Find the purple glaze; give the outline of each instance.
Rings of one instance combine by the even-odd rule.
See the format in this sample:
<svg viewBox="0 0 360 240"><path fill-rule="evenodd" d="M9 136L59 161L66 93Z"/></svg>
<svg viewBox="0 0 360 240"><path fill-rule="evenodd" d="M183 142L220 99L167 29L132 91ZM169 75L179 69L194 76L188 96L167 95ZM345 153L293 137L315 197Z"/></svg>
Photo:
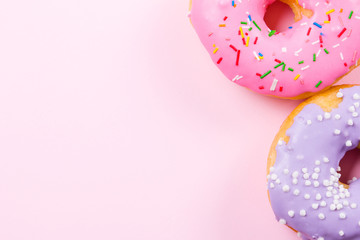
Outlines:
<svg viewBox="0 0 360 240"><path fill-rule="evenodd" d="M360 180L350 183L349 189L344 189L338 181L340 175L337 171L340 161L347 151L355 148L359 144L360 134L360 86L341 89L336 96L344 98L339 107L326 114L317 104L309 104L295 117L293 125L286 131L290 139L288 143L280 141L276 148L277 155L275 164L270 171L268 186L272 207L278 221L295 229L301 233L302 239L310 239L327 240L344 239L349 240L360 239Z"/></svg>

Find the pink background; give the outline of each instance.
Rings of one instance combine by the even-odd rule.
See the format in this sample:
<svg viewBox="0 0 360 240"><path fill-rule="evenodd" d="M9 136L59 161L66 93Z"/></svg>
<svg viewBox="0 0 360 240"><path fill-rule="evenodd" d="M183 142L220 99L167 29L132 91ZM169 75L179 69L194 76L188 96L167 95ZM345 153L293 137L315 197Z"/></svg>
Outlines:
<svg viewBox="0 0 360 240"><path fill-rule="evenodd" d="M210 60L187 19L188 1L150 0L129 1L109 0L12 0L0 2L0 239L13 240L103 240L174 240L297 239L296 234L276 222L267 198L266 185L266 158L271 143L282 121L299 102L274 99L257 95L226 80ZM360 73L356 69L345 81L354 81Z"/></svg>

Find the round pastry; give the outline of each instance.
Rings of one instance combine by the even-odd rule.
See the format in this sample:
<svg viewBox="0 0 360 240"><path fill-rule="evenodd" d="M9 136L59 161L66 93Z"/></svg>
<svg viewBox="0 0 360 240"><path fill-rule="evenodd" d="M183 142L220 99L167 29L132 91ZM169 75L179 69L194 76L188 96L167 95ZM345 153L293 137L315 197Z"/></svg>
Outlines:
<svg viewBox="0 0 360 240"><path fill-rule="evenodd" d="M264 20L263 20L267 7L276 0L193 0L191 4L190 19L201 41L210 55L213 61L229 80L261 94L274 96L282 98L297 99L309 97L315 93L326 89L355 67L360 56L360 0L346 0L340 1L318 0L280 0L292 7L296 22L286 30L280 33L268 28Z"/></svg>
<svg viewBox="0 0 360 240"><path fill-rule="evenodd" d="M348 185L340 182L339 163L347 151L354 149L359 145L360 135L360 86L343 85L334 87L326 91L310 98L299 105L284 122L272 145L268 159L268 192L272 207L278 221L299 232L303 239L331 240L342 239L360 239L360 180L353 181Z"/></svg>

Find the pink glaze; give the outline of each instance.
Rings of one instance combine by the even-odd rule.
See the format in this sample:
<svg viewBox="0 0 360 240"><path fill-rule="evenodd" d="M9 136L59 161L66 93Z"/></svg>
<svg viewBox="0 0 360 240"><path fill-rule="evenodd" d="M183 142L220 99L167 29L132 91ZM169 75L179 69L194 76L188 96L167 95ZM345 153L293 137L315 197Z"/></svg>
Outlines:
<svg viewBox="0 0 360 240"><path fill-rule="evenodd" d="M270 31L263 19L267 6L276 0L261 0L257 1L241 0L234 1L230 0L193 0L190 16L193 25L203 44L209 53L213 61L225 75L229 79L240 85L262 94L288 98L292 98L307 92L317 92L331 85L340 77L350 71L350 67L357 64L360 54L360 0L335 1L323 0L300 0L299 4L305 8L313 10L314 14L311 18L304 17L290 27L286 31L269 36ZM243 31L244 41L240 30L240 26ZM335 10L327 15L327 11ZM285 63L275 68L280 63Z"/></svg>

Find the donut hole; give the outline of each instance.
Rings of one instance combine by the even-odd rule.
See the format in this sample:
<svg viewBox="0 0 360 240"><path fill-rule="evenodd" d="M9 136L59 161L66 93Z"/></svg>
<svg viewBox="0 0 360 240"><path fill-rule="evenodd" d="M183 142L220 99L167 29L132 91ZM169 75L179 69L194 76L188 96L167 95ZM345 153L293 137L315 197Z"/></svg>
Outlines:
<svg viewBox="0 0 360 240"><path fill-rule="evenodd" d="M264 17L264 20L270 30L276 30L276 32L282 32L288 29L288 27L292 25L295 21L295 16L291 8L286 4L280 1L275 1L267 7Z"/></svg>
<svg viewBox="0 0 360 240"><path fill-rule="evenodd" d="M357 148L347 152L343 158L341 160L339 165L341 169L342 170L338 173L341 173L340 183L341 182L345 184L349 184L353 181L360 178L360 149Z"/></svg>

